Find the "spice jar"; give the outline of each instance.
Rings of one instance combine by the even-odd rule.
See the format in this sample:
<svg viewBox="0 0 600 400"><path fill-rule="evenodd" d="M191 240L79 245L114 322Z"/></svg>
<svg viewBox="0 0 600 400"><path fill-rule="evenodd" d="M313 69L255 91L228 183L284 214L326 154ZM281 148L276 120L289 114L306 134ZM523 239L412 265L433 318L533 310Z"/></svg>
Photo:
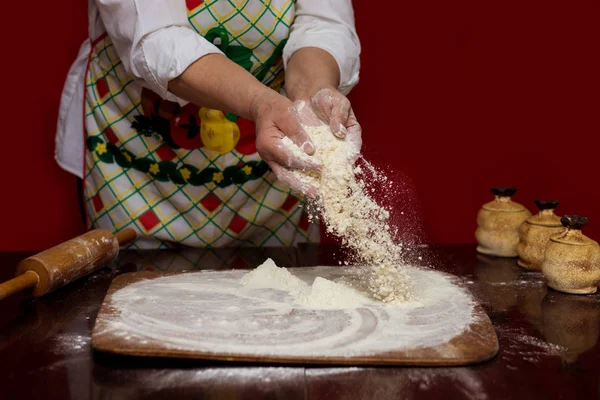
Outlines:
<svg viewBox="0 0 600 400"><path fill-rule="evenodd" d="M561 222L565 228L558 235L552 236L546 247L545 258L542 267L542 271L546 278L549 287L562 292L577 294L590 294L595 293L600 282L600 247L597 242L585 236L581 230L588 222L587 218L578 216L565 216L561 218Z"/></svg>
<svg viewBox="0 0 600 400"><path fill-rule="evenodd" d="M490 189L495 196L494 200L483 205L478 214L477 219L478 228L475 233L478 243L477 252L484 254L505 257L516 257L519 240L519 229L521 225L531 214L524 206L511 200L511 198L517 190L513 187L499 187Z"/></svg>
<svg viewBox="0 0 600 400"><path fill-rule="evenodd" d="M545 250L550 237L562 232L563 227L558 216L554 214L554 209L559 205L559 201L553 201L535 200L534 202L540 211L539 213L530 217L521 225L519 234L520 238L518 249L518 253L519 257L518 264L523 267L530 270L541 271L541 267L544 259Z"/></svg>

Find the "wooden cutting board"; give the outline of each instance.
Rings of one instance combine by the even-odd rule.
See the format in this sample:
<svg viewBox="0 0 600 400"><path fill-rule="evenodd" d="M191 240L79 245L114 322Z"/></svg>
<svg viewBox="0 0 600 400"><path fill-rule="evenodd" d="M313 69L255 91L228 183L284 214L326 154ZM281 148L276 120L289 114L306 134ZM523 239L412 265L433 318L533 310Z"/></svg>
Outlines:
<svg viewBox="0 0 600 400"><path fill-rule="evenodd" d="M464 327L453 325L464 311L456 294L424 306L411 307L410 312L391 311L384 307L367 305L347 310L313 310L296 306L285 292L269 289L241 291L239 282L245 271L209 271L182 273L139 272L120 275L111 284L96 320L91 345L96 351L134 356L185 358L245 362L308 364L444 366L467 365L492 359L498 351L498 341L493 325L481 307L473 301ZM348 269L337 267L289 268L292 273L310 284L316 276L333 280L345 275ZM441 277L460 286L458 278L434 271L428 271L421 279L423 285L429 285ZM465 289L455 289L470 299ZM456 334L448 333L456 328Z"/></svg>

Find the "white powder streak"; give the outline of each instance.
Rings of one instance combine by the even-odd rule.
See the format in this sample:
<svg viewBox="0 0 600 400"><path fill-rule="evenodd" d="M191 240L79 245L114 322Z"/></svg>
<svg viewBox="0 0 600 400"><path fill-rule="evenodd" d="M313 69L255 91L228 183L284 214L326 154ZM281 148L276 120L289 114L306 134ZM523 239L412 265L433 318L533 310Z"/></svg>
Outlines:
<svg viewBox="0 0 600 400"><path fill-rule="evenodd" d="M351 269L336 267L286 269L292 277L283 277L284 273L271 280L286 289L264 288L251 288L251 279L241 271L188 273L137 282L121 289L111 296L112 315L98 318L94 334L98 338L110 332L142 347L243 355L271 355L285 357L302 356L306 357L370 355L388 351L422 347L433 347L445 343L468 328L472 320L472 304L470 296L452 283L447 276L435 271L407 267L406 272L413 281L420 298L393 305L376 302L359 305L349 304L337 309L316 309L309 305L298 304L291 287L295 287L299 279L308 287L320 287L312 284L318 277L331 281L329 286L343 277L351 275Z"/></svg>

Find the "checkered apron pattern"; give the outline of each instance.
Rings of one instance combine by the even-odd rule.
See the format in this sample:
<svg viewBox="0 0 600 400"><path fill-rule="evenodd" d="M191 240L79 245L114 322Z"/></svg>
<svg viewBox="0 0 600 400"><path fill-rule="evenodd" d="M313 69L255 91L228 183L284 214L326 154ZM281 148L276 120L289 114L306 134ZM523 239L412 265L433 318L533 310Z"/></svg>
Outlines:
<svg viewBox="0 0 600 400"><path fill-rule="evenodd" d="M319 241L318 225L310 224L298 198L280 183L256 151L254 123L234 115L189 104L184 107L162 99L128 76L109 37L105 36L94 40L86 73L85 114L86 142L84 195L89 226L105 228L115 231L130 227L136 230L140 237L131 247L148 249L165 248L178 244L196 247L257 246L290 246L302 242ZM294 16L294 2L290 0L211 0L187 0L189 21L195 30L217 46L232 60L246 69L266 85L278 91L283 83L282 51Z"/></svg>

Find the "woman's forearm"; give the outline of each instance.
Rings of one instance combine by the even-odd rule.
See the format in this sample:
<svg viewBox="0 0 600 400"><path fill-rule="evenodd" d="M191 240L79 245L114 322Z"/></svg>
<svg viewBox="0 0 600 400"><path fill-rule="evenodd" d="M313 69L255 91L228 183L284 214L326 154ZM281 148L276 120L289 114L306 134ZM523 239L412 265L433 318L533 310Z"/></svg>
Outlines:
<svg viewBox="0 0 600 400"><path fill-rule="evenodd" d="M265 86L247 71L222 55L218 54L208 54L195 62L186 69L183 74L169 82L169 91L179 97L201 106L233 113L245 118L254 119L261 99L273 96L279 96L276 92Z"/></svg>
<svg viewBox="0 0 600 400"><path fill-rule="evenodd" d="M285 80L285 89L288 96L293 101L304 98L309 98L315 95L321 89L326 88L337 89L340 79L339 67L335 59L327 51L314 47L307 47L299 50L294 53L290 59L287 66Z"/></svg>

